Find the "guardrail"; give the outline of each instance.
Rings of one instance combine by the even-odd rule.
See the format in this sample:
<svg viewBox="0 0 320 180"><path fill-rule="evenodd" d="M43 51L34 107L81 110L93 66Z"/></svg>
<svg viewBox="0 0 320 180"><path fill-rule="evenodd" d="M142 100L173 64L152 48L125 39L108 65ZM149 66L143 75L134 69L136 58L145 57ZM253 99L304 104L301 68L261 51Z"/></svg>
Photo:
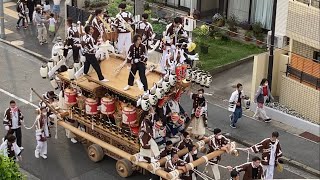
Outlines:
<svg viewBox="0 0 320 180"><path fill-rule="evenodd" d="M318 90L320 90L320 78L316 77L304 72L297 69L293 67L289 64L287 64L286 76L293 76L295 78L299 79L300 83L305 82L303 83L308 83L310 85L314 87Z"/></svg>

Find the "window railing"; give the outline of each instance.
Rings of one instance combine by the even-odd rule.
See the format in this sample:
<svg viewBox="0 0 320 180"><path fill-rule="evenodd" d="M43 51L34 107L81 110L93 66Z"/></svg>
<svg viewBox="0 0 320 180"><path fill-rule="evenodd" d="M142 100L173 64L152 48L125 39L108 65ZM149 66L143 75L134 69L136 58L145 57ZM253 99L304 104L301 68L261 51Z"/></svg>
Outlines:
<svg viewBox="0 0 320 180"><path fill-rule="evenodd" d="M291 76L299 80L301 84L302 83L306 83L313 87L314 87L318 90L320 90L320 78L318 78L309 74L299 70L293 67L289 64L287 64L286 76L289 77Z"/></svg>
<svg viewBox="0 0 320 180"><path fill-rule="evenodd" d="M308 5L309 6L316 7L314 8L319 8L320 10L320 0L292 0L295 1L300 2Z"/></svg>

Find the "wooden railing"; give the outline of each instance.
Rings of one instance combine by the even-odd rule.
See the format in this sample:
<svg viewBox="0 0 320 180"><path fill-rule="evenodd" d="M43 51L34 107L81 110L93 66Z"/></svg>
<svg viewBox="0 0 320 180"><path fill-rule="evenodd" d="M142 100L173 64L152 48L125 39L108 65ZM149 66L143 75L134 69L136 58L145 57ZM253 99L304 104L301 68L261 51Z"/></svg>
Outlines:
<svg viewBox="0 0 320 180"><path fill-rule="evenodd" d="M310 59L308 59L304 57L294 54L292 54L291 57L291 61L290 66L298 70L308 74L317 78L320 78L320 63L318 63Z"/></svg>

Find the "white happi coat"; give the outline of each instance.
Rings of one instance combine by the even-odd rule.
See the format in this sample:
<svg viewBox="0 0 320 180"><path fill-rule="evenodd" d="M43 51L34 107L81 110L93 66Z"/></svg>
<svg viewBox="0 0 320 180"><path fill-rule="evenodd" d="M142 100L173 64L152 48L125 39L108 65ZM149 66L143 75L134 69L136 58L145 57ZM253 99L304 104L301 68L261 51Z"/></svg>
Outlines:
<svg viewBox="0 0 320 180"><path fill-rule="evenodd" d="M8 149L7 151L8 147L8 142L6 139L0 146L0 154L1 154L6 157L8 157ZM14 150L16 158L21 152L21 149L19 147L16 143L13 143L12 146L13 150Z"/></svg>

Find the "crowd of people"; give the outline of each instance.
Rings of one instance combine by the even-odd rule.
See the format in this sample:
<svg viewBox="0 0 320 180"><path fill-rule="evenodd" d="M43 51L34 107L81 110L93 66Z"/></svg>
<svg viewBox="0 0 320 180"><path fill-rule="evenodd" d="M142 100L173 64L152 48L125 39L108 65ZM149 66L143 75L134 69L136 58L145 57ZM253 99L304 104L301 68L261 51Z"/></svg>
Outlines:
<svg viewBox="0 0 320 180"><path fill-rule="evenodd" d="M19 19L18 19L16 27L18 30L21 26L22 27L27 30L28 26L28 25L32 25L36 26L38 35L37 37L39 41L39 42L42 46L44 43L48 43L48 35L53 38L55 35L57 29L56 26L59 20L60 8L60 1L62 0L53 0L53 4L52 9L49 0L42 1L40 0L18 0L17 5L17 11Z"/></svg>
<svg viewBox="0 0 320 180"><path fill-rule="evenodd" d="M191 135L200 140L204 140L208 119L207 104L204 89L199 89L197 93L187 92L193 103L190 117L180 104L180 96L172 94L167 103L149 108L143 115L138 136L140 144L140 156L139 161L153 163L164 157L168 157L163 169L168 172L178 169L184 172L179 178L189 180L195 180L197 176L196 170L187 170L186 165L198 159L198 151L197 147L191 138ZM119 7L119 12L115 18L109 17L107 13L99 9L95 10L95 17L83 27L78 21L75 25L72 18L68 18L67 23L68 27L65 45L72 50L74 63L80 62L80 52L85 56L84 69L84 74L88 73L90 65L94 68L100 81L106 82L110 81L102 73L96 54L98 44L111 40L117 43L117 53L125 55L125 60L131 68L128 79L128 85L124 88L125 92L133 86L135 73L138 71L145 93L149 89L145 74L148 57L148 50L154 46L154 35L152 25L147 22L148 15L143 13L141 21L134 22L131 13L126 10L126 4L122 3ZM188 34L183 28L183 18L177 17L167 27L163 35L161 46L163 53L160 62L161 70L165 76L166 72L174 71L178 64L187 64L192 68L193 62L188 55L194 55L195 44L188 39ZM273 132L271 138L266 138L261 142L247 149L255 153L262 152L262 158L254 157L252 161L235 167L228 166L233 180L239 178L239 172L245 171L244 179L273 179L274 167L279 164L278 158L282 155L279 139L279 132ZM36 130L35 134L37 143L35 150L35 157L47 159L47 138L51 137L50 127L58 119L47 105L48 103L53 106L61 106L62 98L56 95L52 90L43 95L44 101L40 102L35 124ZM23 149L22 142L21 127L23 123L23 114L16 105L15 101L10 101L10 106L5 112L4 123L7 133L0 148L5 156L18 160ZM235 128L236 123L242 116L242 101L248 99L244 94L240 82L230 97L230 127ZM264 113L263 104L269 99L273 99L267 84L267 80L263 79L254 100L258 105L255 116L262 118L266 122L270 122L270 118ZM219 150L226 150L230 145L231 141L223 135L221 129L215 128L204 153L209 153ZM38 26L38 31L41 37L39 42L43 44L46 40L44 35L46 30L44 23L49 22L40 17L43 13L48 13L49 9L46 5L43 10L36 8L35 20ZM220 179L219 164L221 155L210 160L209 165L215 179ZM73 143L77 142L71 132L66 130L66 134ZM187 148L188 153L182 157L178 157L178 151ZM112 32L117 32L117 39L108 37ZM192 127L191 133L186 131L191 123ZM52 15L49 21L56 18ZM63 55L67 56L68 50ZM132 37L134 30L136 34Z"/></svg>

